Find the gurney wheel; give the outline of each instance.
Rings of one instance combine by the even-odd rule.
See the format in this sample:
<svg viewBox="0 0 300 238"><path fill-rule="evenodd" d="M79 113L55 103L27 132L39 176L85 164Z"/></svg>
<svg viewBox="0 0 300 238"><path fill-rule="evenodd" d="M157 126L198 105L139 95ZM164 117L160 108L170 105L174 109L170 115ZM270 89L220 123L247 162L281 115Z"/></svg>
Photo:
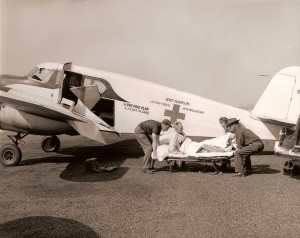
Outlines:
<svg viewBox="0 0 300 238"><path fill-rule="evenodd" d="M219 165L219 170L222 172L226 171L228 168L226 163L221 163L220 167Z"/></svg>
<svg viewBox="0 0 300 238"><path fill-rule="evenodd" d="M179 161L174 161L174 167L179 170L180 170L184 169L185 165L185 161L183 161L177 160Z"/></svg>

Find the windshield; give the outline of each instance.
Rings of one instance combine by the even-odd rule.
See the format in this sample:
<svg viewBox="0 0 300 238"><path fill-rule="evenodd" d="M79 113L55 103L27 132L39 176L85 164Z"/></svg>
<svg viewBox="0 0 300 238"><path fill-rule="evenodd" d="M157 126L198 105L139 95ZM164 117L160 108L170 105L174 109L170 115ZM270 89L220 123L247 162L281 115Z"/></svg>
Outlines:
<svg viewBox="0 0 300 238"><path fill-rule="evenodd" d="M56 76L56 70L51 70L43 68L40 68L36 67L26 75L26 76L31 78L37 81L45 83L55 82Z"/></svg>

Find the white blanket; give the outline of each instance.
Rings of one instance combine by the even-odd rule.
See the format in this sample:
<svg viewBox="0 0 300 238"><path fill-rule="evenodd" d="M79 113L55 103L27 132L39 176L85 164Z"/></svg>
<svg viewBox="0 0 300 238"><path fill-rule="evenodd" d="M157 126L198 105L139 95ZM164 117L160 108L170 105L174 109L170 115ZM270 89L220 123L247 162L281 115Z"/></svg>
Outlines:
<svg viewBox="0 0 300 238"><path fill-rule="evenodd" d="M191 156L198 158L205 158L220 157L224 156L229 157L233 156L234 152L233 151L230 151L226 152L205 152L197 153ZM172 153L169 153L167 157L170 158L185 158L189 157L189 155L181 153L176 154Z"/></svg>
<svg viewBox="0 0 300 238"><path fill-rule="evenodd" d="M227 133L226 135L207 140L200 142L195 142L190 139L191 138L186 138L184 142L182 144L178 152L179 153L170 153L169 150L169 146L167 145L162 145L158 146L157 151L158 160L161 161L165 159L167 157L186 157L188 156L203 157L228 156L232 156L233 152L232 151L228 152L215 152L201 153L197 153L198 150L204 145L209 145L218 147L222 148L226 148L228 146L228 142L232 135L231 133Z"/></svg>

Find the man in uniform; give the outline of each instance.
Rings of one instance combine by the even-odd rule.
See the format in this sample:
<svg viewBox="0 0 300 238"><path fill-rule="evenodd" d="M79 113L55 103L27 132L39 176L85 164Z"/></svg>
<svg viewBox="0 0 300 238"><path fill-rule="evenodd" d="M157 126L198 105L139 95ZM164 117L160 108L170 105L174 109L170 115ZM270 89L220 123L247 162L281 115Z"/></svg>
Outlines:
<svg viewBox="0 0 300 238"><path fill-rule="evenodd" d="M235 133L236 139L237 148L235 152L234 153L234 159L236 176L244 177L250 173L251 173L251 164L250 155L254 154L263 150L264 146L264 145L260 138L254 133L250 130L244 127L240 126L239 122L240 121L235 118L230 118L227 123L227 126L229 130L233 133ZM250 167L249 169L249 165L250 163Z"/></svg>
<svg viewBox="0 0 300 238"><path fill-rule="evenodd" d="M144 160L143 172L150 174L152 174L155 170L153 166L154 166L154 161L153 159L157 159L157 147L160 143L159 142L159 136L161 131L165 131L169 129L171 127L171 123L169 120L165 119L161 122L153 120L148 120L140 123L135 129L134 134L137 140L141 146L144 152L144 157L143 162ZM153 152L153 158L152 160L151 156L152 150Z"/></svg>

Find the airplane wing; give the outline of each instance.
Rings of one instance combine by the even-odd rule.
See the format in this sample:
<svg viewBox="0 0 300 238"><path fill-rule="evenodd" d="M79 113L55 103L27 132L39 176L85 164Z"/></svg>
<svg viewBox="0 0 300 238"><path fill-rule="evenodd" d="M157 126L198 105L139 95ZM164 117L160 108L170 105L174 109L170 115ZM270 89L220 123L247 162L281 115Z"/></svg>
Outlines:
<svg viewBox="0 0 300 238"><path fill-rule="evenodd" d="M29 97L23 97L0 90L0 102L12 107L18 110L26 112L35 115L52 119L64 121L62 120L88 121L84 117L75 115L71 112L65 108L58 104L52 103L45 99L39 96L35 96L29 95Z"/></svg>
<svg viewBox="0 0 300 238"><path fill-rule="evenodd" d="M72 110L66 108L59 104L54 103L40 96L27 94L26 97L19 96L14 93L9 93L8 90L0 90L0 102L5 104L18 110L38 116L56 120L61 121L65 121L71 125L78 133L86 137L102 143L107 144L106 143L101 133L101 130L116 132L113 127L110 126L101 119L94 114L79 100Z"/></svg>
<svg viewBox="0 0 300 238"><path fill-rule="evenodd" d="M72 120L68 120L68 123L81 135L99 142L105 144L106 144L106 142L99 130L96 124L95 124L89 121L88 123L77 121Z"/></svg>

